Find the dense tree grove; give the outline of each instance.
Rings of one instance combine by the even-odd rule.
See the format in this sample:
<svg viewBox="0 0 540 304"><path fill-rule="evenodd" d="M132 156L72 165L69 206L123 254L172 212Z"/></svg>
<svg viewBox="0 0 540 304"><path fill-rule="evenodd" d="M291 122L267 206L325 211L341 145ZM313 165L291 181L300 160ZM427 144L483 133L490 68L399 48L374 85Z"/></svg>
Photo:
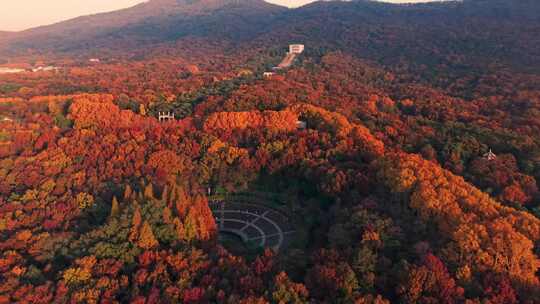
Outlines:
<svg viewBox="0 0 540 304"><path fill-rule="evenodd" d="M31 65L43 60L63 67L57 71L0 75L0 303L277 303L281 304L322 303L384 304L389 303L460 303L473 304L540 303L540 80L538 63L538 17L527 10L532 1L522 1L517 12L504 14L505 1L494 0L494 10L482 12L482 0L465 0L471 17L459 15L460 3L397 7L365 1L314 4L301 10L304 22L281 28L293 15L275 19L276 30L252 39L227 40L195 35L152 45L146 40L127 52L127 38L118 33L119 47L104 49L101 63L81 61L93 48L81 53L29 54L13 59ZM221 232L211 204L233 197L286 214L292 240L278 251L260 247L252 240L236 243ZM312 41L291 67L266 78L261 74L279 61L285 50L269 47L308 37ZM423 24L407 22L422 15L424 8L427 22L440 17L452 39L439 39ZM515 18L527 19L530 32L512 32ZM459 22L474 24L459 37L454 26ZM175 119L159 121L158 112L173 112ZM384 27L370 21L374 15L388 21ZM492 14L506 18L499 30ZM207 21L199 31L210 31L216 23ZM95 40L107 45L112 36ZM446 16L443 9L452 9L455 14ZM169 36L175 27L161 29ZM365 27L356 23L365 16ZM328 26L319 32L321 22Z"/></svg>
<svg viewBox="0 0 540 304"><path fill-rule="evenodd" d="M490 301L496 303L539 301L538 260L535 247L540 237L540 221L534 216L537 199L535 168L523 166L535 153L519 143L528 136L526 132L495 126L476 125L472 109L468 125L459 125L458 118L447 117L447 126L437 125L442 120L428 118L430 112L415 109L414 95L398 102L384 92L395 87L390 81L382 85L369 81L363 73L346 76L351 88L330 85L342 75L335 71L345 59L353 63L354 70L377 70L342 54L328 54L313 74L301 66L287 73L285 79L257 80L251 85L238 87L230 96L206 96L193 107L197 115L164 124L136 109L124 108L121 95L84 94L2 99L0 104L8 120L2 121L1 200L1 302L98 302L117 301L148 302L305 303L311 301L329 302L384 303L395 300L413 303L449 303ZM306 225L305 241L277 255L269 250L253 258L234 256L217 243L217 227L202 189L210 184L234 191L248 188L262 176L299 200L293 206ZM497 139L492 133L515 137L515 144L490 161L482 157L488 146L498 150ZM235 107L239 94L253 94L259 102ZM299 102L285 91L303 87L305 97ZM281 105L275 108L272 96L284 89ZM298 120L306 123L307 129L297 127ZM447 145L458 138L465 142ZM527 159L517 161L519 152ZM441 135L449 141L443 147Z"/></svg>

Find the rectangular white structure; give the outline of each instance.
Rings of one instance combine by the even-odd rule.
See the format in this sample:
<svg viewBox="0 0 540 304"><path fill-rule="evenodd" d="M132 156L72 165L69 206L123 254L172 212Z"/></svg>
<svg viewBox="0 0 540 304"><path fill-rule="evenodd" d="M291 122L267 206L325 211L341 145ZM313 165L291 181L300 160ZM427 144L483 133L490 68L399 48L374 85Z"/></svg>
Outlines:
<svg viewBox="0 0 540 304"><path fill-rule="evenodd" d="M50 66L40 66L36 68L33 68L32 70L33 72L50 71L56 71L60 69L58 67Z"/></svg>
<svg viewBox="0 0 540 304"><path fill-rule="evenodd" d="M25 69L15 68L0 67L0 74L6 74L21 73L26 71Z"/></svg>
<svg viewBox="0 0 540 304"><path fill-rule="evenodd" d="M300 54L304 51L305 47L303 44L293 44L289 46L289 53L294 54Z"/></svg>

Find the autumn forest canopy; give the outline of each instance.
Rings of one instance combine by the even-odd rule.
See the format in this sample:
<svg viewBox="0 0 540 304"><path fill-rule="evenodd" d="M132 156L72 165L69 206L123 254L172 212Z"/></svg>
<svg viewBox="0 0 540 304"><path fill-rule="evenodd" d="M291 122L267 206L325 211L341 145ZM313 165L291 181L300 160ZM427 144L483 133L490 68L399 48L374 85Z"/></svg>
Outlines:
<svg viewBox="0 0 540 304"><path fill-rule="evenodd" d="M85 17L26 31L0 35L0 303L195 303L260 304L342 303L373 304L396 303L496 304L540 303L540 2L529 0L485 0L399 5L362 0L346 2L318 2L292 10L257 0L152 0L128 9ZM294 56L287 54L290 44L305 44L305 51ZM293 59L290 67L283 58Z"/></svg>

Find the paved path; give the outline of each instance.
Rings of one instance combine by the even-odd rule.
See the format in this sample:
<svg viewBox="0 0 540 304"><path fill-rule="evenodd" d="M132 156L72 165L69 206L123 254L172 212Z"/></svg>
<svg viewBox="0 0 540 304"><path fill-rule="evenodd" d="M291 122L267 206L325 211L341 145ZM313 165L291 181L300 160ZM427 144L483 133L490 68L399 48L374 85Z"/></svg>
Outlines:
<svg viewBox="0 0 540 304"><path fill-rule="evenodd" d="M279 69L284 69L290 67L294 61L297 55L298 54L292 53L288 53L284 58L280 64L278 66Z"/></svg>

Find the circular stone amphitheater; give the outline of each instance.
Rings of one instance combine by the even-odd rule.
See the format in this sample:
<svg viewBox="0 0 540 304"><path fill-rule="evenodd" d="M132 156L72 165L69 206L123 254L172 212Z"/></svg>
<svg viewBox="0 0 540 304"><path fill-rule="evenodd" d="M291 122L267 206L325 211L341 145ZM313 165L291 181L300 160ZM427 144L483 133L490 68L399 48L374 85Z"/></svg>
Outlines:
<svg viewBox="0 0 540 304"><path fill-rule="evenodd" d="M256 203L237 202L224 199L226 200L214 200L209 203L211 209L220 233L228 233L236 235L245 243L252 243L263 248L270 248L277 252L286 247L292 241L292 236L295 232L288 216L282 212Z"/></svg>

